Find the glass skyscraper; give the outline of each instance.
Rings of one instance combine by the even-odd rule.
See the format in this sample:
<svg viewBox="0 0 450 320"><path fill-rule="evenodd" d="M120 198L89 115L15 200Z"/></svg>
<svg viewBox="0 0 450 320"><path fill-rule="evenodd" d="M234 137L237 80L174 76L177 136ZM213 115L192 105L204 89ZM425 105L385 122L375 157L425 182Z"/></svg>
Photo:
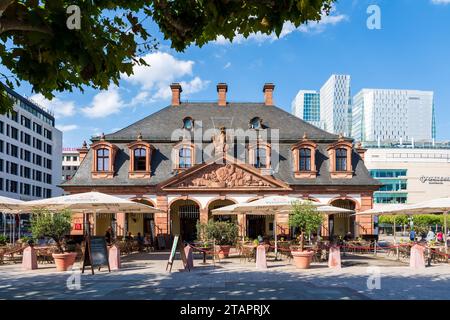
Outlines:
<svg viewBox="0 0 450 320"><path fill-rule="evenodd" d="M292 103L292 113L296 116L305 121L318 127L323 127L323 126L320 120L320 95L317 91L309 90L300 90L296 96Z"/></svg>
<svg viewBox="0 0 450 320"><path fill-rule="evenodd" d="M370 141L391 142L428 140L432 140L436 136L435 128L433 92L429 91L405 90L381 89L363 89L353 97L352 116L352 129L351 136L358 141Z"/></svg>
<svg viewBox="0 0 450 320"><path fill-rule="evenodd" d="M348 75L339 75L333 74L320 89L320 105L321 119L324 123L324 129L329 132L336 134L342 134L346 136L349 136L351 132L351 98L350 87L351 77Z"/></svg>

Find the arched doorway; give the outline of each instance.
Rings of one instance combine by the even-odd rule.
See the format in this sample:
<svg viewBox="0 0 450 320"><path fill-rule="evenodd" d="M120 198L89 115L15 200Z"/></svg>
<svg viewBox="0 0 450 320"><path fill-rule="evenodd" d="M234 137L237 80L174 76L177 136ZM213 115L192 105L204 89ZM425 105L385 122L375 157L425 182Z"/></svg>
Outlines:
<svg viewBox="0 0 450 320"><path fill-rule="evenodd" d="M148 234L153 241L155 237L155 232L154 213L127 213L125 221L125 231L130 232L135 236L139 233L144 236ZM142 198L137 199L132 199L132 201L141 203L149 206L154 207L154 203L148 199Z"/></svg>
<svg viewBox="0 0 450 320"><path fill-rule="evenodd" d="M337 214L329 215L328 225L329 233L335 236L345 236L349 231L355 238L355 216L350 213L341 213ZM354 200L348 199L337 199L329 203L333 206L350 210L355 210L356 204Z"/></svg>
<svg viewBox="0 0 450 320"><path fill-rule="evenodd" d="M191 242L197 239L197 223L200 218L200 207L198 203L192 200L184 200L180 199L175 201L170 205L171 229L173 235L179 234L183 241Z"/></svg>
<svg viewBox="0 0 450 320"><path fill-rule="evenodd" d="M213 219L215 220L213 221L226 221L230 222L237 223L237 215L227 215L213 216L211 212L212 212L212 210L221 208L227 206L237 203L232 200L228 199L218 199L211 201L208 205L208 220Z"/></svg>

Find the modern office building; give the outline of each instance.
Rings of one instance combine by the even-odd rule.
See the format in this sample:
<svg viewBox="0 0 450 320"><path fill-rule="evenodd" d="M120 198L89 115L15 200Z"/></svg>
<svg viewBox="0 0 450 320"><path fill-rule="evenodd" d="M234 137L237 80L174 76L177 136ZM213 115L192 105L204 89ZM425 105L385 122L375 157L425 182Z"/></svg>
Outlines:
<svg viewBox="0 0 450 320"><path fill-rule="evenodd" d="M363 162L363 149L354 148L352 139L326 132L284 111L273 104L274 84L264 85L264 101L256 103L227 101L228 84L217 84L218 98L216 102L186 102L179 100L183 88L178 84L171 84L172 100L170 105L116 132L92 138L92 144L83 146L80 150L81 163L73 178L61 184L66 192L77 193L94 190L149 204L164 212L145 215L131 212L90 216L94 233L103 235L108 226L114 226L117 235L122 236L127 232L164 236L180 234L185 241L196 239L196 225L198 221L204 223L213 218L211 210L230 204L250 202L261 197L272 195L288 195L360 211L372 208L372 194L380 187L380 183L371 177ZM275 226L273 216L240 215L236 217L227 216L222 218L236 221L240 227L240 235L255 238L259 235L268 236L290 234L287 215L278 218ZM364 237L373 237L373 218L369 216L356 216L345 213L327 216L321 230L322 236L344 235L348 232Z"/></svg>
<svg viewBox="0 0 450 320"><path fill-rule="evenodd" d="M300 90L292 102L292 114L305 121L315 126L323 129L324 125L320 118L320 93L316 91L310 90Z"/></svg>
<svg viewBox="0 0 450 320"><path fill-rule="evenodd" d="M402 142L410 141L431 140L435 138L436 131L435 126L434 111L433 92L429 91L405 90L381 89L363 89L353 97L352 116L352 132L351 136L358 141Z"/></svg>
<svg viewBox="0 0 450 320"><path fill-rule="evenodd" d="M63 148L62 153L62 180L63 182L71 179L72 177L78 169L78 168L80 164L80 159L79 152L77 148Z"/></svg>
<svg viewBox="0 0 450 320"><path fill-rule="evenodd" d="M12 198L27 200L54 197L62 194L62 189L58 187L61 178L62 132L55 128L55 120L52 114L36 104L7 88L7 92L15 101L13 111L6 115L0 115L0 195Z"/></svg>
<svg viewBox="0 0 450 320"><path fill-rule="evenodd" d="M337 75L333 74L320 89L320 120L323 121L325 130L331 133L338 134L342 134L345 136L349 136L351 132L351 94L350 87L351 77L348 75Z"/></svg>
<svg viewBox="0 0 450 320"><path fill-rule="evenodd" d="M365 163L373 178L378 179L383 185L379 190L374 193L374 206L379 206L385 204L405 203L410 204L442 197L450 197L450 142L444 143L426 143L411 145L387 144L383 145L373 144L363 144L367 149L365 156Z"/></svg>

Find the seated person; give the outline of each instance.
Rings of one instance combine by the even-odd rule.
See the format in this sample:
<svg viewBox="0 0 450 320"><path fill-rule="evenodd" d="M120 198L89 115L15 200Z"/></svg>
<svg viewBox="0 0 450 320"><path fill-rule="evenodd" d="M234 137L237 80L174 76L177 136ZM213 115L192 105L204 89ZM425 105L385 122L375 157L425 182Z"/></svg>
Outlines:
<svg viewBox="0 0 450 320"><path fill-rule="evenodd" d="M129 241L133 240L133 236L132 236L131 232L128 232L127 237L126 235L125 240Z"/></svg>
<svg viewBox="0 0 450 320"><path fill-rule="evenodd" d="M139 249L137 249L141 252L143 248L144 244L144 237L140 234L142 233L138 232L136 240L137 240L138 245Z"/></svg>
<svg viewBox="0 0 450 320"><path fill-rule="evenodd" d="M343 240L345 241L349 241L352 240L353 237L352 236L351 232L349 232L344 236Z"/></svg>

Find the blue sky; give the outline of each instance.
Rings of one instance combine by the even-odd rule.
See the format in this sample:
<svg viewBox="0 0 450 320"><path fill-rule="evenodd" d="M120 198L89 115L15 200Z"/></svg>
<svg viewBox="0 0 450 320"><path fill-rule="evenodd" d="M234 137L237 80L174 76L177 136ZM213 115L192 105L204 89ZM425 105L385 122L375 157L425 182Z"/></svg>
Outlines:
<svg viewBox="0 0 450 320"><path fill-rule="evenodd" d="M55 111L59 128L64 131L64 147L76 147L93 135L115 131L136 121L168 105L170 100L168 85L172 82L182 82L184 91L181 99L208 101L217 99L216 85L219 81L229 83L228 101L262 101L262 87L265 82L272 82L276 85L274 98L277 105L290 112L291 102L299 89L319 89L332 73L352 75L352 96L362 88L385 88L431 90L435 92L435 103L437 119L437 138L442 141L450 139L450 25L450 0L352 0L341 0L337 4L333 13L321 23L295 29L286 25L281 39L271 36L256 35L247 40L237 36L235 43L219 40L201 48L191 47L183 53L178 53L170 49L170 43L163 41L154 25L149 26L161 40L160 51L145 56L153 67L139 67L132 78L121 80L119 88L112 87L104 92L87 89L84 94L77 92L58 95L51 103L38 96L34 96L26 83L16 90ZM381 10L381 30L369 30L366 25L368 5L377 4Z"/></svg>

